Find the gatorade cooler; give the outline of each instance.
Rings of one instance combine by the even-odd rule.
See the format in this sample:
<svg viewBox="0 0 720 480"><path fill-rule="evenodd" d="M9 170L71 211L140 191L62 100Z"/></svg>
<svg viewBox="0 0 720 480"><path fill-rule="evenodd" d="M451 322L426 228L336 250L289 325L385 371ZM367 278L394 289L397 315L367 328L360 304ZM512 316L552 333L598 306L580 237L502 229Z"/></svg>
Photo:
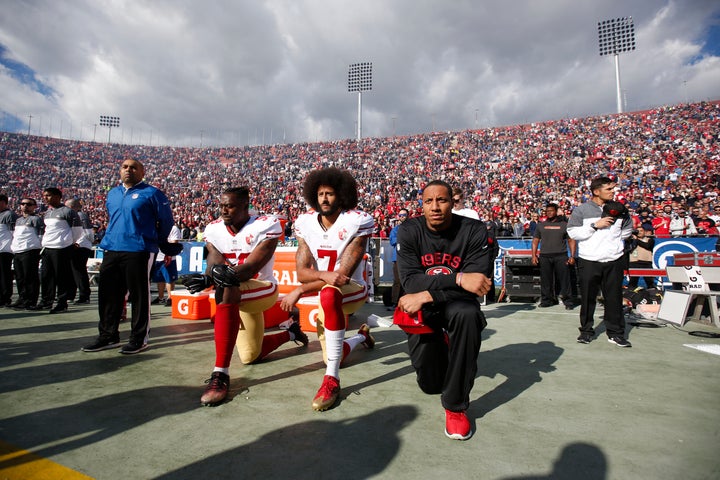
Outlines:
<svg viewBox="0 0 720 480"><path fill-rule="evenodd" d="M311 297L304 297L300 299L296 305L299 311L299 322L303 332L317 332L317 320L319 312L318 296L313 296ZM349 315L345 315L346 329L349 321Z"/></svg>
<svg viewBox="0 0 720 480"><path fill-rule="evenodd" d="M297 251L297 247L278 247L275 252L275 257L273 269L273 274L277 280L278 284L278 289L280 294L287 294L294 290L300 284L297 280L295 257Z"/></svg>
<svg viewBox="0 0 720 480"><path fill-rule="evenodd" d="M184 289L171 291L172 307L172 317L177 319L194 320L208 319L211 318L211 307L208 293L200 292L202 293L192 294L188 291Z"/></svg>

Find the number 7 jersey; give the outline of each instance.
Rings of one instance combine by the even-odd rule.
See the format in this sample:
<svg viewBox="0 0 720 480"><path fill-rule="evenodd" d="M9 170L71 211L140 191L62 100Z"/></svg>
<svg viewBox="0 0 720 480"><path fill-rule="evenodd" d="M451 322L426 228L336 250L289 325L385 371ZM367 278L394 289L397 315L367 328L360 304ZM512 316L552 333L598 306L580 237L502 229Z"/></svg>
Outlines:
<svg viewBox="0 0 720 480"><path fill-rule="evenodd" d="M341 212L336 221L327 231L322 228L319 222L319 213L311 211L299 216L294 224L296 236L304 240L317 262L317 268L321 271L336 271L340 264L339 260L348 244L357 237L368 236L372 234L374 229L374 218L367 213L359 210L346 210ZM351 275L352 280L362 285L366 285L362 261Z"/></svg>

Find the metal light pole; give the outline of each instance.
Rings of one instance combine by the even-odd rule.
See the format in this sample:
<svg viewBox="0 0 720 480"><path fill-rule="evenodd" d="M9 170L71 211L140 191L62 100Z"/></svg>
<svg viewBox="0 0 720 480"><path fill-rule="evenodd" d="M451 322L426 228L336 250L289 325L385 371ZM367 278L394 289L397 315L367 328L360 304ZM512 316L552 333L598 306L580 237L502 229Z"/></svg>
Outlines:
<svg viewBox="0 0 720 480"><path fill-rule="evenodd" d="M108 126L108 144L110 141L111 131L112 127L119 127L120 123L120 118L118 117L100 115L100 126Z"/></svg>
<svg viewBox="0 0 720 480"><path fill-rule="evenodd" d="M617 113L623 113L620 76L619 63L619 53L630 51L635 49L635 44L634 25L632 17L624 17L622 18L612 19L598 22L598 28L599 50L601 56L610 54L614 55L615 68L616 72L616 91Z"/></svg>
<svg viewBox="0 0 720 480"><path fill-rule="evenodd" d="M368 62L350 64L348 74L348 92L358 92L358 105L357 134L357 141L360 142L362 137L362 92L372 90L372 63Z"/></svg>

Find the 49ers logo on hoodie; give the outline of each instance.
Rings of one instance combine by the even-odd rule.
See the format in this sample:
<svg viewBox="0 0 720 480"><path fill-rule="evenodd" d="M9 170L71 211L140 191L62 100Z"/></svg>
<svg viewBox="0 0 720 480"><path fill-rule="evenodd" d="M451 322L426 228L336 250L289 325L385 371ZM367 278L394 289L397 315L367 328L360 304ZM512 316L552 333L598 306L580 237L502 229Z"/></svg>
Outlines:
<svg viewBox="0 0 720 480"><path fill-rule="evenodd" d="M448 275L453 273L453 271L447 267L443 266L439 266L437 267L433 267L426 269L426 274L431 276L438 275Z"/></svg>

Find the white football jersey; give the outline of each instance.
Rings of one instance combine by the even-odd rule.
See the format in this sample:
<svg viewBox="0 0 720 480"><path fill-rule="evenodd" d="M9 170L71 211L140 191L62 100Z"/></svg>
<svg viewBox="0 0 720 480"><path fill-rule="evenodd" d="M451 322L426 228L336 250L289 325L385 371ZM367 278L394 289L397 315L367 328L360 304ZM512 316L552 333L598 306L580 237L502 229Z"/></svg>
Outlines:
<svg viewBox="0 0 720 480"><path fill-rule="evenodd" d="M372 234L374 227L374 218L365 212L357 210L342 211L335 223L326 232L320 225L317 212L311 211L299 216L294 224L296 237L297 236L305 241L317 262L317 268L321 271L336 271L339 266L339 260L348 244L356 237L367 236ZM366 284L361 263L351 276L354 281L362 285Z"/></svg>
<svg viewBox="0 0 720 480"><path fill-rule="evenodd" d="M254 249L262 242L269 239L279 239L283 234L279 220L273 216L251 216L248 221L236 235L224 223L222 219L218 219L209 224L205 230L205 240L216 248L225 258L230 265L241 265ZM274 255L254 278L258 280L277 283L273 273Z"/></svg>

